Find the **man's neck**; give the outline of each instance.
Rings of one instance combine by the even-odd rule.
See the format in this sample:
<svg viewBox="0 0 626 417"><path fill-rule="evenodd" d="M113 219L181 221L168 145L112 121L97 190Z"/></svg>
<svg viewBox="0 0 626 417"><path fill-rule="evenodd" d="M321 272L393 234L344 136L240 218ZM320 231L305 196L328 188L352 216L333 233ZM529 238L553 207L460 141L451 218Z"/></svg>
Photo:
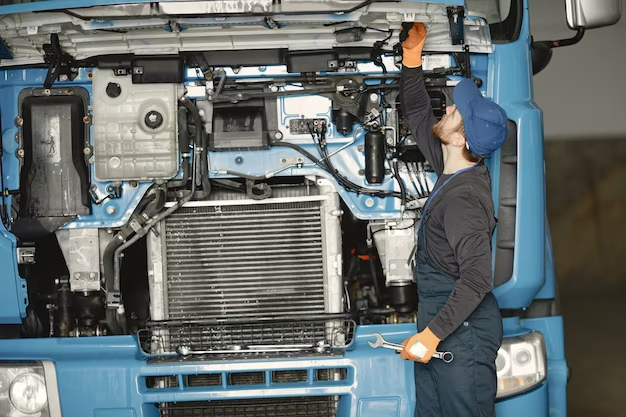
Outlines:
<svg viewBox="0 0 626 417"><path fill-rule="evenodd" d="M445 175L451 175L463 169L471 167L476 164L467 160L462 156L461 152L456 149L450 149L448 145L442 145L443 155L444 168L443 173Z"/></svg>

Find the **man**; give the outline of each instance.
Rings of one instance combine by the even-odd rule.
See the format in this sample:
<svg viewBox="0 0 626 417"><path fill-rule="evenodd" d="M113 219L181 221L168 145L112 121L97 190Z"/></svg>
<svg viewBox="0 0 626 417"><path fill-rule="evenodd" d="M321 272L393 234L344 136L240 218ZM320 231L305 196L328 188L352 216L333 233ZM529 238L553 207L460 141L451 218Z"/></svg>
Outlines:
<svg viewBox="0 0 626 417"><path fill-rule="evenodd" d="M463 79L453 90L454 106L449 105L439 123L434 116L424 82L421 55L427 32L422 24L414 23L403 43L403 66L401 78L401 99L403 115L422 152L438 174L438 181L423 211L419 226L415 273L418 291L418 333L405 341L401 357L415 361L416 416L423 417L495 417L495 398L497 387L495 361L502 338L502 324L500 311L491 289L492 279L491 239L495 224L489 172L482 159L501 147L507 135L507 116L500 106L483 97L471 79ZM451 351L455 357L450 364L431 357L435 351ZM411 347L419 347L425 352L420 359L410 353Z"/></svg>

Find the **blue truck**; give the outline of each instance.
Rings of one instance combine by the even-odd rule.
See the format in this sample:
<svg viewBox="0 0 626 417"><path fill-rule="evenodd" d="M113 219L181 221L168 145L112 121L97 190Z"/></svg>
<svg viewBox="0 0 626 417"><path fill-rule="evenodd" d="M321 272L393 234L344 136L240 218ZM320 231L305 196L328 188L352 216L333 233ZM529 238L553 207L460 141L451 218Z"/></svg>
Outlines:
<svg viewBox="0 0 626 417"><path fill-rule="evenodd" d="M566 14L574 38L547 42L531 38L527 0L451 0L411 1L341 0L239 0L201 1L53 0L0 2L0 119L2 132L0 262L0 417L176 417L217 416L412 417L416 397L412 364L389 350L370 347L376 333L397 344L415 333L418 313L412 260L419 218L436 178L403 120L398 89L401 64L400 31L407 22L424 22L429 32L422 60L434 114L439 118L453 102L451 90L463 77L471 77L484 94L507 110L510 130L504 146L488 158L498 225L493 238L493 290L503 314L504 338L497 360L497 416L565 416L568 371L545 205L542 112L533 101L532 76L547 66L554 48L577 43L588 29L615 24L621 17L620 1L566 0Z"/></svg>

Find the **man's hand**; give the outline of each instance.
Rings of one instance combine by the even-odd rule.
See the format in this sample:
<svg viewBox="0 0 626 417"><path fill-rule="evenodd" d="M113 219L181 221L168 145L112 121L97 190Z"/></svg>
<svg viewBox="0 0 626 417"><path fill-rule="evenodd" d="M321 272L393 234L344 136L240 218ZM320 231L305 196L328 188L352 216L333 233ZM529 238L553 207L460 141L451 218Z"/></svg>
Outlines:
<svg viewBox="0 0 626 417"><path fill-rule="evenodd" d="M402 359L417 361L423 363L428 363L436 351L441 339L438 339L427 326L423 331L406 340L401 344L406 347L401 353ZM420 359L410 353L410 348L418 342L421 342L426 347L427 351L425 355Z"/></svg>
<svg viewBox="0 0 626 417"><path fill-rule="evenodd" d="M422 23L414 23L408 32L406 40L402 41L403 53L403 65L412 68L418 67L422 65L422 56L423 48L427 33L426 29Z"/></svg>

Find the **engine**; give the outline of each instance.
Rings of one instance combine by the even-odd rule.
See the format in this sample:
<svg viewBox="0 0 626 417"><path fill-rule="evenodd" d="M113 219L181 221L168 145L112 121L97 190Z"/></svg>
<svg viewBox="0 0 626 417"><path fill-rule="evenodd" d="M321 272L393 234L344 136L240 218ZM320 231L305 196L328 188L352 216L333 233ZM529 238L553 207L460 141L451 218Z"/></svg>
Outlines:
<svg viewBox="0 0 626 417"><path fill-rule="evenodd" d="M398 98L398 72L393 56L374 64L362 64L348 57L334 57L333 72L319 54L293 53L285 66L238 69L232 66L193 66L181 57L142 57L128 62L104 61L83 73L90 87L25 88L20 96L19 141L23 153L20 186L13 203L13 232L19 237L24 269L33 299L22 332L32 336L78 337L137 334L145 355L310 355L336 353L350 345L356 324L412 322L416 320L416 294L412 265L419 213L433 186L434 176L403 121ZM436 114L444 113L450 80L434 71L428 87ZM249 78L254 71L264 72L262 78Z"/></svg>

